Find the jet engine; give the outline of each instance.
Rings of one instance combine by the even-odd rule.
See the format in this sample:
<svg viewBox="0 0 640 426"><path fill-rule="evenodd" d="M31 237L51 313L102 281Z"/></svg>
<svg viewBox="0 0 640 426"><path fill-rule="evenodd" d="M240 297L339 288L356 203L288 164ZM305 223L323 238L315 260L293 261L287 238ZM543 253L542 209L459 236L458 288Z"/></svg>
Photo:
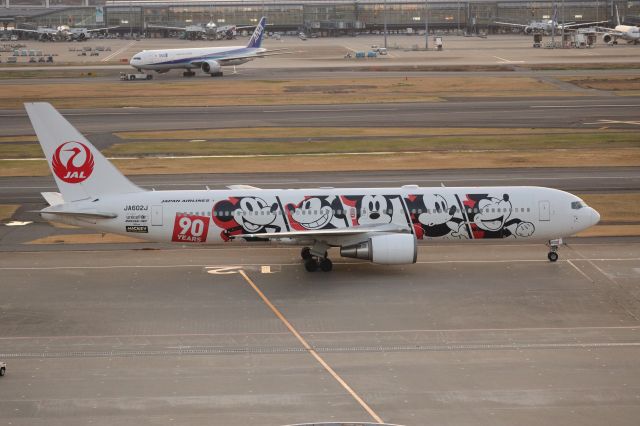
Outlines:
<svg viewBox="0 0 640 426"><path fill-rule="evenodd" d="M524 29L524 33L528 35L529 35L533 34L534 30L534 28L529 26L526 26Z"/></svg>
<svg viewBox="0 0 640 426"><path fill-rule="evenodd" d="M408 264L415 263L417 259L417 240L413 234L388 234L374 236L361 243L353 245L341 247L340 252L341 256L351 258L356 258L370 261L374 263L383 264Z"/></svg>
<svg viewBox="0 0 640 426"><path fill-rule="evenodd" d="M203 72L210 74L214 76L222 75L221 67L219 63L217 61L213 60L209 60L202 63L201 68Z"/></svg>
<svg viewBox="0 0 640 426"><path fill-rule="evenodd" d="M605 33L602 37L603 42L606 44L608 44L613 41L613 36L611 34Z"/></svg>

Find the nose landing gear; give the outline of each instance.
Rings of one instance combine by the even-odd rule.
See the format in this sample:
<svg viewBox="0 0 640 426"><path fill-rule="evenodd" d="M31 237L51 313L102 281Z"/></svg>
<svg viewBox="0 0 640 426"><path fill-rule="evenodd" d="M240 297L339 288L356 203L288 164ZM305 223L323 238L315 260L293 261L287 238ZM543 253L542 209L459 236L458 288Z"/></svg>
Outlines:
<svg viewBox="0 0 640 426"><path fill-rule="evenodd" d="M303 259L305 268L308 272L314 272L319 269L325 272L330 272L332 269L332 262L327 256L327 252L325 248L324 251L320 251L320 253L323 253L323 256L316 256L317 251L312 249L308 247L304 247L301 251L301 258Z"/></svg>
<svg viewBox="0 0 640 426"><path fill-rule="evenodd" d="M559 256L557 252L559 247L562 243L562 239L556 239L554 240L550 240L547 244L550 250L547 256L550 262L555 262L558 260Z"/></svg>

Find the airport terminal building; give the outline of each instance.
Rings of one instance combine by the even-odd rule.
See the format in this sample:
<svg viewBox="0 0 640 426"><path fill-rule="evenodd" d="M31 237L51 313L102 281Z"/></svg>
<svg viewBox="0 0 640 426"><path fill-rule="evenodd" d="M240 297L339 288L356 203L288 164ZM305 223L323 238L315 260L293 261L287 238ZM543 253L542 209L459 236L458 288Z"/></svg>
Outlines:
<svg viewBox="0 0 640 426"><path fill-rule="evenodd" d="M0 0L0 20L5 28L20 27L56 27L62 25L91 28L108 26L117 28L116 32L125 33L155 35L147 26L152 25L186 26L192 24L202 24L212 21L219 25L254 25L262 15L267 16L271 31L302 31L324 35L337 35L381 31L386 21L389 31L424 31L426 25L430 31L489 32L507 31L493 24L495 20L523 23L536 19L549 19L553 13L554 1L442 0L263 0L259 1L221 0L210 1L187 0L136 0L130 1L106 0ZM640 1L601 1L567 0L558 3L559 21L582 22L608 20L614 23L616 7L626 23L637 24L640 13Z"/></svg>

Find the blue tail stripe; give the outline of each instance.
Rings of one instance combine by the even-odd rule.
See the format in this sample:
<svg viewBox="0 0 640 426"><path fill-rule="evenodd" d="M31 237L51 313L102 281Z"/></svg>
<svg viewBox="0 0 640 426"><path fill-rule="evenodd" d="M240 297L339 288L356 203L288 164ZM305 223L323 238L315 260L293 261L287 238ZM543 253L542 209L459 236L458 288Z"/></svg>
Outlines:
<svg viewBox="0 0 640 426"><path fill-rule="evenodd" d="M262 17L259 22L254 31L249 41L247 48L259 48L261 45L263 35L266 24L266 17Z"/></svg>

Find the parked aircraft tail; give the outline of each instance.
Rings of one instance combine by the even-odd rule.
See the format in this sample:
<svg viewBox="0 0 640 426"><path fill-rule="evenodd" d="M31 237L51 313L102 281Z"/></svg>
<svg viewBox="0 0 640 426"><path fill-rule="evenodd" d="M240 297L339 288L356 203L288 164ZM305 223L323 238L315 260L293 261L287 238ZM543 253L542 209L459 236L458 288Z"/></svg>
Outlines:
<svg viewBox="0 0 640 426"><path fill-rule="evenodd" d="M620 16L619 14L619 10L617 5L614 5L616 14L616 26L620 26L621 24Z"/></svg>
<svg viewBox="0 0 640 426"><path fill-rule="evenodd" d="M25 107L61 194L65 203L98 197L103 195L139 192L144 191L135 185L124 176L77 130L49 103L26 103Z"/></svg>
<svg viewBox="0 0 640 426"><path fill-rule="evenodd" d="M266 17L262 17L259 22L254 31L251 37L247 46L249 48L260 48L262 40L265 29L266 23Z"/></svg>

